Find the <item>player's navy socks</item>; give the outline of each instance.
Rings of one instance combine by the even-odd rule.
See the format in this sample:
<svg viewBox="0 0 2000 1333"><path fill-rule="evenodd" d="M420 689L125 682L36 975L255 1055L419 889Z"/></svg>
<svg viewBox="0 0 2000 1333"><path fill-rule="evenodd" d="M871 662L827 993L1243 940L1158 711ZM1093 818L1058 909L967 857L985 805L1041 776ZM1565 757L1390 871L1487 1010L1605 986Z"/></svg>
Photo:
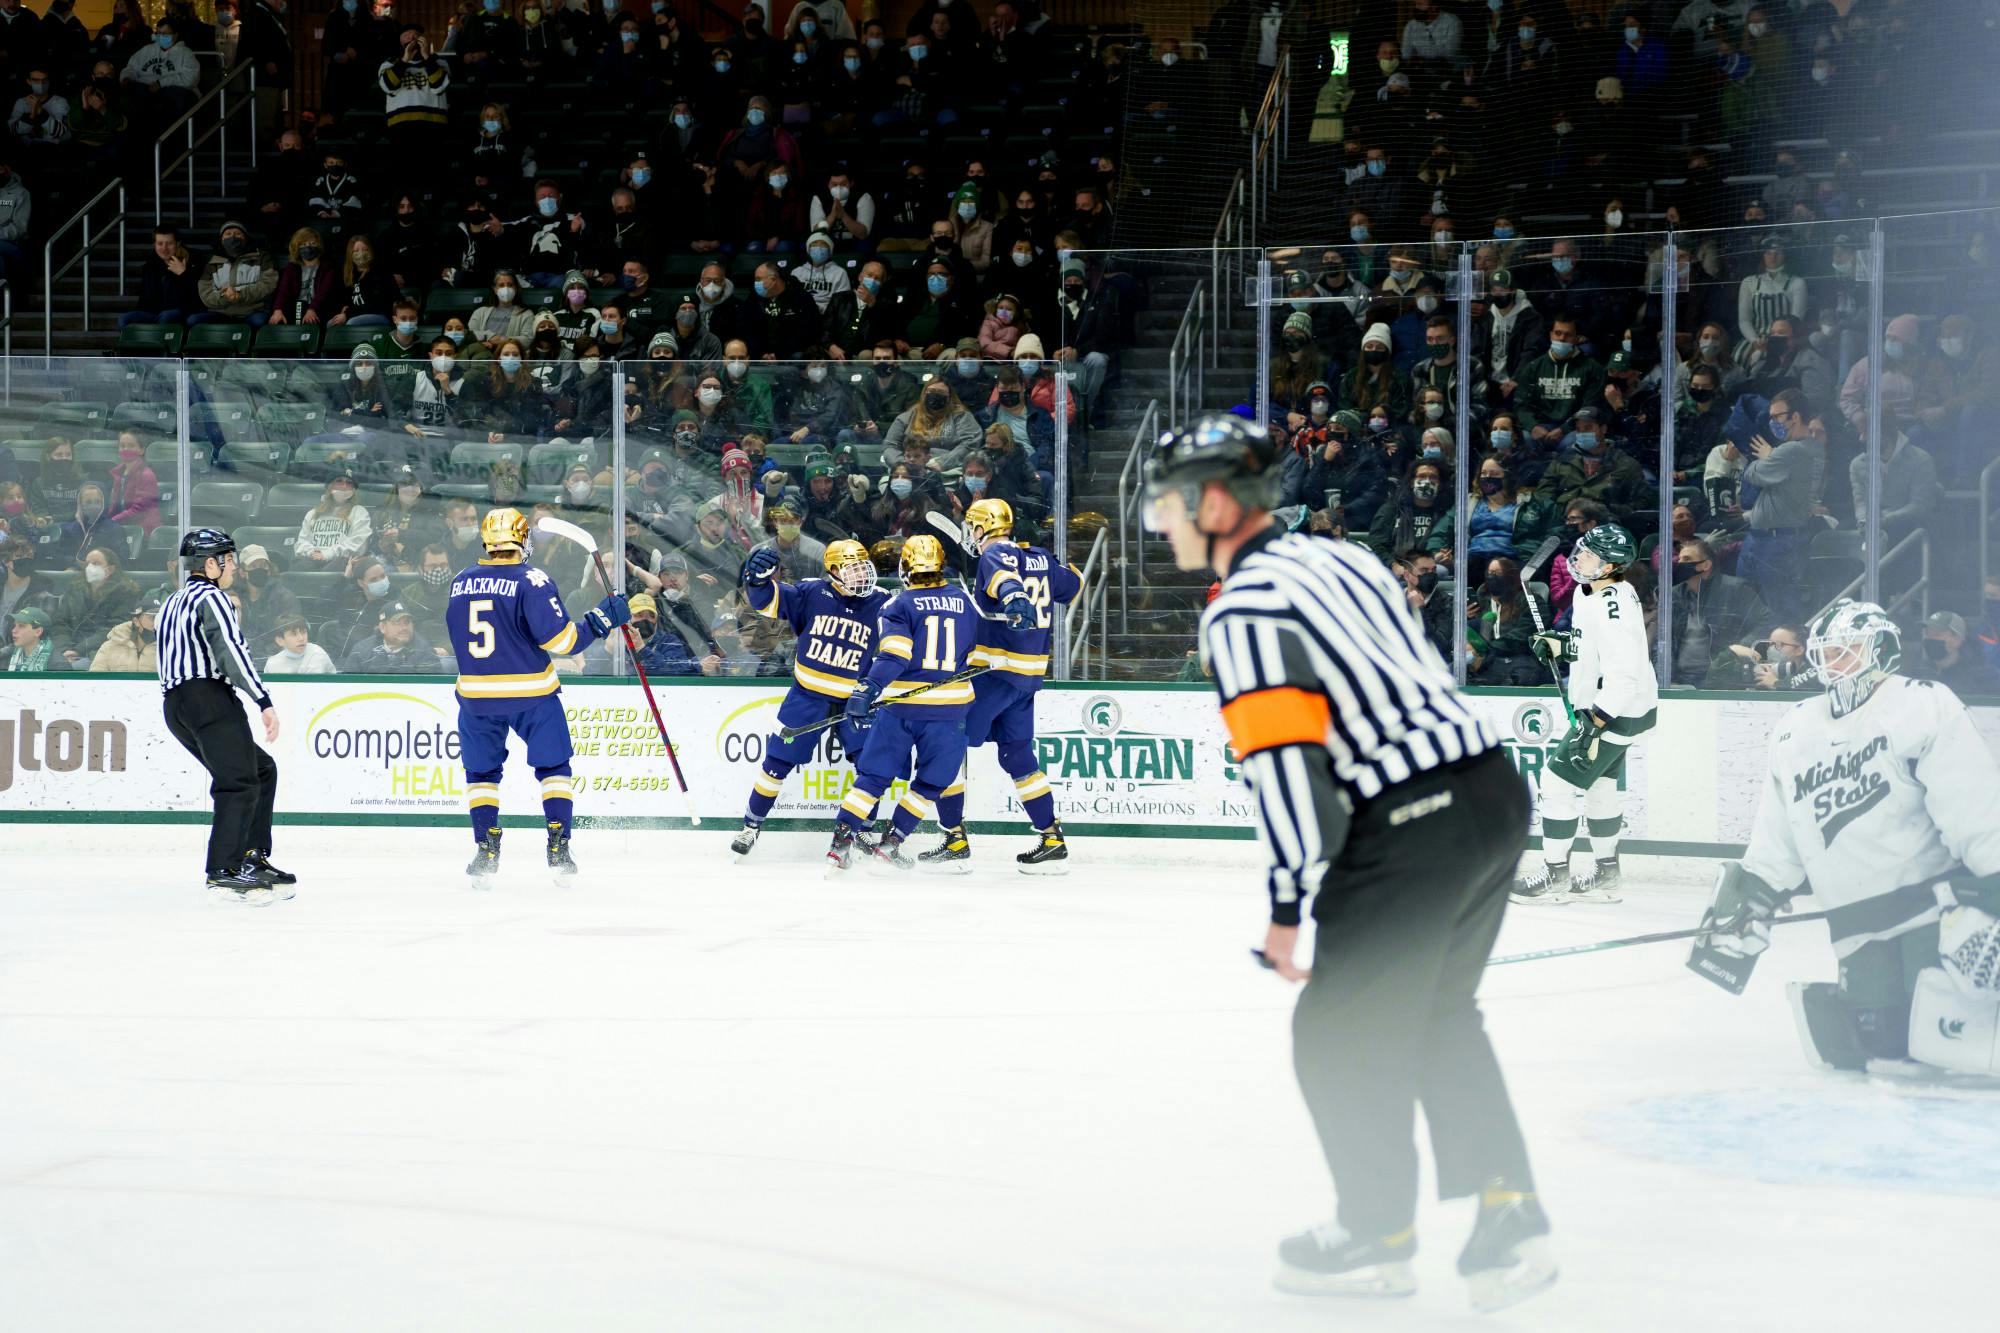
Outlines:
<svg viewBox="0 0 2000 1333"><path fill-rule="evenodd" d="M1039 769L1016 781L1017 794L1032 825L1038 831L1045 831L1052 827L1055 819L1052 792L1045 774Z"/></svg>
<svg viewBox="0 0 2000 1333"><path fill-rule="evenodd" d="M783 783L793 766L766 759L753 785L753 790L749 798L745 818L746 823L755 826L760 825L769 815L781 791Z"/></svg>
<svg viewBox="0 0 2000 1333"><path fill-rule="evenodd" d="M489 832L497 826L499 821L498 786L497 777L490 781L477 780L468 774L467 791L469 816L475 842L483 844Z"/></svg>
<svg viewBox="0 0 2000 1333"><path fill-rule="evenodd" d="M868 792L858 785L850 787L843 799L838 818L840 824L857 832L866 832L873 824L875 807L878 800L877 794Z"/></svg>
<svg viewBox="0 0 2000 1333"><path fill-rule="evenodd" d="M542 776L542 801L546 822L553 828L559 826L561 838L570 837L573 818L573 798L572 779L568 773L550 773Z"/></svg>
<svg viewBox="0 0 2000 1333"><path fill-rule="evenodd" d="M905 841L914 834L917 828L930 813L927 800L913 790L904 796L895 807L891 822L892 830Z"/></svg>
<svg viewBox="0 0 2000 1333"><path fill-rule="evenodd" d="M965 785L962 779L942 791L936 802L936 819L941 829L951 829L963 827L965 799Z"/></svg>

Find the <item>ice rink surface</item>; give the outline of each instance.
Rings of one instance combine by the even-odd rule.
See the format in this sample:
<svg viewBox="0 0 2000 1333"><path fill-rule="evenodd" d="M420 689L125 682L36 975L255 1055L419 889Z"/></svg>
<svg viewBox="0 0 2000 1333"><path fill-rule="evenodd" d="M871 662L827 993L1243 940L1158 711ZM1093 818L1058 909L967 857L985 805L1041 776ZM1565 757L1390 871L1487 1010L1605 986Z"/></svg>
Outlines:
<svg viewBox="0 0 2000 1333"><path fill-rule="evenodd" d="M580 833L581 882L565 892L545 882L535 834L512 832L499 888L476 894L460 877L470 839L440 831L283 830L277 859L304 878L297 899L258 910L207 903L197 881L200 830L10 830L0 893L0 1327L9 1330L781 1330L952 1333L1011 1330L1917 1330L1991 1321L1990 1263L2000 1226L2000 1103L1911 1095L1806 1069L1780 982L1833 975L1822 925L1780 929L1746 996L1735 1000L1684 970L1685 945L1659 945L1494 969L1484 988L1487 1014L1528 1133L1564 1272L1555 1289L1497 1317L1473 1315L1451 1265L1470 1225L1469 1204L1423 1204L1416 1297L1387 1305L1317 1302L1270 1290L1275 1241L1331 1214L1331 1192L1289 1070L1289 988L1248 961L1263 915L1251 844L1079 840L1068 878L1028 879L1011 872L1022 837L978 838L973 877L821 880L819 835L772 835L738 868L718 834ZM1705 897L1706 867L1630 860L1642 887L1622 905L1513 910L1501 953L1694 925Z"/></svg>

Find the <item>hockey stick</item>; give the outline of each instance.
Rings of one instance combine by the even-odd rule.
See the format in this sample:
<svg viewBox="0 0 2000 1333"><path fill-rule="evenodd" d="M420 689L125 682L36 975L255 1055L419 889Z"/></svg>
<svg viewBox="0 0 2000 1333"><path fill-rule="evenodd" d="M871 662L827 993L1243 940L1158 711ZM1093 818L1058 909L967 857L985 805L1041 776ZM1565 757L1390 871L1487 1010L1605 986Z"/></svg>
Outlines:
<svg viewBox="0 0 2000 1333"><path fill-rule="evenodd" d="M991 670L991 666L981 665L966 670L941 680L923 685L902 693L880 699L862 714L863 718L871 717L874 712L888 705L905 701L938 688L968 681ZM846 719L844 712L837 712L825 719L795 727L782 729L780 733L781 740L788 741L834 726Z"/></svg>
<svg viewBox="0 0 2000 1333"><path fill-rule="evenodd" d="M697 826L701 823L655 698L639 659L639 644L629 625L621 626L623 637L681 792L690 823ZM580 526L549 516L544 516L537 523L538 530L576 543L589 553L607 595L615 595L615 587L610 581L595 539Z"/></svg>
<svg viewBox="0 0 2000 1333"><path fill-rule="evenodd" d="M1654 933L1582 945L1535 951L1489 958L1488 967L1623 948L1633 946L1695 938L1708 932L1704 927ZM1831 915L1827 910L1809 913L1771 917L1766 924L1776 926L1822 920Z"/></svg>
<svg viewBox="0 0 2000 1333"><path fill-rule="evenodd" d="M1534 575L1550 558L1561 540L1561 534L1553 534L1545 539L1520 569L1520 581L1537 637L1546 634L1546 628L1539 606L1530 588ZM1555 661L1549 661L1549 668L1570 725L1574 726L1576 717L1567 697L1560 670Z"/></svg>
<svg viewBox="0 0 2000 1333"><path fill-rule="evenodd" d="M963 528L942 511L933 509L926 514L926 522L954 545L976 560L979 553L975 551L967 544Z"/></svg>

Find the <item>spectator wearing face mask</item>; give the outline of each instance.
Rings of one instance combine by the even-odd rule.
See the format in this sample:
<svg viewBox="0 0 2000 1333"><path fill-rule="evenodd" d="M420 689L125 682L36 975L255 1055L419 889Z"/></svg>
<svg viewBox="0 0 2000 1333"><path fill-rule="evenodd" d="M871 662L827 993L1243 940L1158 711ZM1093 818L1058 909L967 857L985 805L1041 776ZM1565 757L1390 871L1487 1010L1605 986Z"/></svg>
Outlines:
<svg viewBox="0 0 2000 1333"><path fill-rule="evenodd" d="M1676 411L1674 486L1701 485L1705 460L1719 446L1728 418L1728 411L1721 398L1719 373L1712 366L1701 366L1688 376L1685 399Z"/></svg>
<svg viewBox="0 0 2000 1333"><path fill-rule="evenodd" d="M1388 324L1378 322L1370 325L1361 341L1361 360L1343 379L1341 386L1342 405L1367 414L1382 409L1391 420L1407 419L1412 409L1409 380L1395 369L1392 357L1392 338Z"/></svg>
<svg viewBox="0 0 2000 1333"><path fill-rule="evenodd" d="M109 633L132 614L132 608L140 604L144 593L123 570L123 546L100 545L89 548L82 564L84 580L67 588L54 606L52 639L61 644L60 660L71 668L88 663Z"/></svg>
<svg viewBox="0 0 2000 1333"><path fill-rule="evenodd" d="M340 308L342 295L339 270L325 261L323 240L316 228L304 227L294 231L289 243L290 262L285 265L279 275L268 318L270 324L326 324Z"/></svg>
<svg viewBox="0 0 2000 1333"><path fill-rule="evenodd" d="M1808 664L1805 654L1806 631L1797 625L1781 624L1771 630L1768 640L1751 645L1729 644L1713 661L1702 687L1709 689L1753 689L1787 691L1817 691L1824 688L1817 674Z"/></svg>
<svg viewBox="0 0 2000 1333"><path fill-rule="evenodd" d="M120 85L149 106L148 120L161 125L169 124L187 111L194 101L199 72L197 60L192 50L178 38L176 24L164 16L154 29L152 44L133 52L120 75Z"/></svg>
<svg viewBox="0 0 2000 1333"><path fill-rule="evenodd" d="M379 372L378 357L373 347L364 343L355 346L350 352L347 370L327 392L329 416L341 418L343 424L365 424L380 426L389 419L385 383Z"/></svg>
<svg viewBox="0 0 2000 1333"><path fill-rule="evenodd" d="M876 205L872 194L855 186L852 175L842 166L831 173L822 192L814 196L808 207L808 225L814 232L825 234L831 243L860 248L874 235Z"/></svg>
<svg viewBox="0 0 2000 1333"><path fill-rule="evenodd" d="M1991 455L1986 445L1996 410L2000 410L2000 348L1984 337L1965 314L1949 314L1939 323L1936 356L1928 363L1932 376L1927 386L1933 398L1917 405L1915 416L1927 432L1926 439L1948 484L1973 485L1979 471Z"/></svg>
<svg viewBox="0 0 2000 1333"><path fill-rule="evenodd" d="M1315 514L1324 511L1334 532L1367 532L1389 489L1379 453L1358 444L1352 437L1360 417L1350 409L1339 414L1323 431L1308 428L1313 442L1313 452L1298 500Z"/></svg>
<svg viewBox="0 0 2000 1333"><path fill-rule="evenodd" d="M1449 508L1443 484L1443 471L1437 463L1427 461L1416 464L1407 479L1396 485L1389 498L1377 507L1365 541L1378 555L1386 559L1393 553L1422 549L1440 530L1439 525Z"/></svg>
<svg viewBox="0 0 2000 1333"><path fill-rule="evenodd" d="M220 229L218 251L208 262L197 289L207 311L214 317L238 320L259 328L266 320L271 300L277 289L280 271L268 253L250 244L248 231L241 222L227 221Z"/></svg>
<svg viewBox="0 0 2000 1333"><path fill-rule="evenodd" d="M1484 344L1492 363L1489 377L1501 396L1509 401L1518 388L1518 374L1521 369L1546 353L1548 341L1547 326L1540 311L1519 294L1512 271L1500 267L1490 277Z"/></svg>
<svg viewBox="0 0 2000 1333"><path fill-rule="evenodd" d="M1775 319L1802 320L1806 312L1806 280L1788 270L1783 238L1773 233L1761 241L1761 261L1759 270L1743 279L1739 285L1737 309L1738 332L1744 341L1753 343L1764 338Z"/></svg>
<svg viewBox="0 0 2000 1333"><path fill-rule="evenodd" d="M1430 314L1423 322L1423 344L1425 356L1411 368L1410 381L1413 392L1434 388L1442 394L1445 407L1444 416L1455 422L1457 418L1458 359L1455 321L1450 315ZM1488 371L1483 361L1476 355L1471 359L1472 407L1473 427L1483 426L1486 411Z"/></svg>
<svg viewBox="0 0 2000 1333"><path fill-rule="evenodd" d="M468 333L491 350L496 350L502 338L526 339L532 335L534 312L520 300L520 281L512 269L503 268L494 271L492 287L495 300L474 310L468 320Z"/></svg>
<svg viewBox="0 0 2000 1333"><path fill-rule="evenodd" d="M1921 324L1918 315L1907 312L1888 321L1883 342L1883 374L1893 371L1910 378L1920 399L1936 374L1921 343ZM1866 438L1868 429L1868 384L1870 376L1870 358L1864 355L1854 362L1842 386L1839 401L1840 410L1859 437Z"/></svg>
<svg viewBox="0 0 2000 1333"><path fill-rule="evenodd" d="M835 297L850 292L852 284L845 268L833 260L833 241L827 233L815 230L806 240L807 263L793 266L789 279L810 296L823 317Z"/></svg>
<svg viewBox="0 0 2000 1333"><path fill-rule="evenodd" d="M365 550L372 530L370 511L357 502L357 489L352 475L341 471L328 482L319 501L303 518L294 545L294 557L304 565L316 569L342 565Z"/></svg>
<svg viewBox="0 0 2000 1333"><path fill-rule="evenodd" d="M1312 317L1305 312L1295 311L1287 315L1271 360L1269 377L1271 404L1275 417L1304 416L1313 386L1325 383L1328 372L1326 360L1312 338Z"/></svg>
<svg viewBox="0 0 2000 1333"><path fill-rule="evenodd" d="M1597 500L1615 513L1623 513L1643 507L1655 499L1639 465L1629 453L1611 447L1604 424L1595 409L1585 407L1576 413L1569 442L1574 448L1556 459L1547 469L1538 488L1540 494L1558 506L1566 506L1580 499Z"/></svg>
<svg viewBox="0 0 2000 1333"><path fill-rule="evenodd" d="M1705 683L1717 658L1730 652L1731 645L1748 646L1754 643L1761 628L1775 619L1754 585L1746 579L1720 573L1713 548L1700 538L1684 542L1678 548L1673 575L1674 664L1672 684L1698 686Z"/></svg>
<svg viewBox="0 0 2000 1333"><path fill-rule="evenodd" d="M130 537L111 517L107 507L107 489L99 483L85 482L78 487L74 519L64 522L54 544L66 567L82 568L89 550L100 545L122 552L130 551Z"/></svg>
<svg viewBox="0 0 2000 1333"><path fill-rule="evenodd" d="M1603 366L1581 351L1577 323L1566 315L1553 321L1548 352L1522 366L1516 377L1512 406L1518 419L1528 430L1533 442L1548 446L1561 436L1563 423L1574 415L1580 407L1596 402L1601 396L1604 380Z"/></svg>
<svg viewBox="0 0 2000 1333"><path fill-rule="evenodd" d="M1787 619L1799 619L1806 610L1804 570L1808 542L1819 525L1814 512L1820 501L1827 462L1823 440L1814 438L1810 428L1811 406L1798 391L1785 391L1769 402L1766 432L1752 437L1741 476L1743 486L1757 488L1744 516L1749 529L1737 560L1738 574L1754 584L1765 601ZM1725 452L1743 453L1732 443L1725 445ZM1885 415L1893 421L1895 408L1885 406Z"/></svg>
<svg viewBox="0 0 2000 1333"><path fill-rule="evenodd" d="M747 346L746 353L767 360L796 361L807 348L820 341L820 312L813 299L801 284L790 279L775 263L760 264L754 274L752 295L743 308L739 336ZM725 357L737 355L729 349L738 345L732 340L725 349ZM760 419L767 430L770 417L767 411Z"/></svg>
<svg viewBox="0 0 2000 1333"><path fill-rule="evenodd" d="M979 422L942 379L931 379L912 406L896 416L883 438L882 463L886 469L902 460L906 441L920 442L929 452L930 459L939 469L955 469L981 441L982 429Z"/></svg>
<svg viewBox="0 0 2000 1333"><path fill-rule="evenodd" d="M285 585L266 549L260 545L250 543L239 552L239 565L243 576L237 589L242 600L242 625L246 641L255 642L272 635L281 621L301 615L301 605L295 593Z"/></svg>
<svg viewBox="0 0 2000 1333"><path fill-rule="evenodd" d="M1022 375L1030 400L1054 417L1057 407L1056 365L1047 356L1040 336L1030 332L1023 335L1015 349L1015 365ZM1074 427L1078 413L1077 395L1070 393L1064 395L1069 426Z"/></svg>
<svg viewBox="0 0 2000 1333"><path fill-rule="evenodd" d="M1558 509L1547 497L1520 485L1500 461L1488 456L1479 463L1473 479L1473 492L1463 500L1467 511L1468 555L1481 561L1503 556L1524 562L1558 526ZM1433 553L1454 545L1457 519L1455 507L1438 520L1425 542Z"/></svg>
<svg viewBox="0 0 2000 1333"><path fill-rule="evenodd" d="M1544 670L1531 653L1529 643L1537 618L1531 612L1519 577L1520 564L1510 557L1496 557L1486 562L1472 561L1471 568L1484 570L1477 597L1469 597L1468 614L1474 619L1467 636L1470 653L1468 678L1490 685L1524 685L1539 682ZM1539 618L1545 624L1550 616L1545 605Z"/></svg>
<svg viewBox="0 0 2000 1333"><path fill-rule="evenodd" d="M1947 610L1931 613L1924 623L1923 660L1914 673L1921 679L1935 680L1949 688L1962 699L1970 698L1991 699L2000 698L2000 675L1982 654L1963 617Z"/></svg>
<svg viewBox="0 0 2000 1333"><path fill-rule="evenodd" d="M779 431L796 444L805 444L816 437L821 440L829 440L856 418L857 406L844 376L836 375L826 358L825 349L816 346L805 349L807 365L797 373L785 395Z"/></svg>
<svg viewBox="0 0 2000 1333"><path fill-rule="evenodd" d="M1911 430L1922 430L1916 423L1917 406L1907 377L1891 372L1883 374L1880 389L1882 405L1882 479L1881 522L1885 547L1892 545L1916 528L1935 521L1944 511L1944 492L1932 455L1912 441ZM1849 464L1849 480L1853 503L1853 521L1855 528L1866 528L1869 493L1869 461L1864 452Z"/></svg>
<svg viewBox="0 0 2000 1333"><path fill-rule="evenodd" d="M121 431L118 437L118 462L111 468L106 496L111 522L136 526L148 535L161 524L158 478L144 460L144 449L138 435L131 431Z"/></svg>

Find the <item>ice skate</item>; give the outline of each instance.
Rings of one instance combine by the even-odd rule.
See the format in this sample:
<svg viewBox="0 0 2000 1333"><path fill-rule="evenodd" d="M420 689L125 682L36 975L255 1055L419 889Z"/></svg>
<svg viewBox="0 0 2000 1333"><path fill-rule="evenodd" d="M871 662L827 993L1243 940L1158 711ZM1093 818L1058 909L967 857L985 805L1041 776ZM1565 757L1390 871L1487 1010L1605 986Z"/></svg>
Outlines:
<svg viewBox="0 0 2000 1333"><path fill-rule="evenodd" d="M969 840L963 828L943 830L943 840L937 848L919 854L917 858L921 868L932 873L965 874L971 871Z"/></svg>
<svg viewBox="0 0 2000 1333"><path fill-rule="evenodd" d="M246 860L235 872L208 875L207 888L212 901L232 902L261 907L279 899L279 891L259 876L253 864ZM282 895L288 898L293 895L287 888Z"/></svg>
<svg viewBox="0 0 2000 1333"><path fill-rule="evenodd" d="M1415 1251L1413 1232L1406 1230L1396 1236L1371 1241L1357 1240L1332 1221L1286 1238L1279 1246L1280 1266L1273 1280L1278 1290L1297 1295L1320 1296L1404 1297L1415 1292L1416 1284L1409 1260Z"/></svg>
<svg viewBox="0 0 2000 1333"><path fill-rule="evenodd" d="M546 853L547 865L553 882L558 888L569 887L579 874L579 870L570 852L570 839L551 827Z"/></svg>
<svg viewBox="0 0 2000 1333"><path fill-rule="evenodd" d="M741 830L731 843L730 849L733 855L740 861L748 855L754 847L761 833L761 825L753 824L746 822Z"/></svg>
<svg viewBox="0 0 2000 1333"><path fill-rule="evenodd" d="M826 858L825 875L830 879L848 870L852 863L857 840L855 831L844 825L836 827Z"/></svg>
<svg viewBox="0 0 2000 1333"><path fill-rule="evenodd" d="M1016 859L1021 873L1039 875L1062 875L1067 873L1067 846L1059 820L1052 820L1049 828L1041 832L1039 842L1033 850L1018 855Z"/></svg>
<svg viewBox="0 0 2000 1333"><path fill-rule="evenodd" d="M879 843L873 843L865 839L857 839L857 845L870 854L868 867L872 873L887 875L906 873L916 868L917 862L903 851L903 837L892 830L886 834Z"/></svg>
<svg viewBox="0 0 2000 1333"><path fill-rule="evenodd" d="M484 840L478 843L474 859L467 865L466 872L472 888L489 888L499 869L501 830L496 828L488 831Z"/></svg>
<svg viewBox="0 0 2000 1333"><path fill-rule="evenodd" d="M1619 887L1622 875L1618 856L1608 858L1594 860L1592 869L1586 877L1572 879L1567 897L1569 902L1611 904L1623 901Z"/></svg>
<svg viewBox="0 0 2000 1333"><path fill-rule="evenodd" d="M259 851L252 851L246 857L246 862L255 868L260 877L266 879L270 884L288 886L297 884L297 876L281 869L271 863L266 853Z"/></svg>
<svg viewBox="0 0 2000 1333"><path fill-rule="evenodd" d="M1569 867L1566 862L1552 864L1538 859L1526 870L1518 873L1510 892L1511 901L1522 904L1560 905L1571 900L1572 896Z"/></svg>
<svg viewBox="0 0 2000 1333"><path fill-rule="evenodd" d="M1482 1312L1492 1312L1511 1306L1553 1284L1558 1274L1548 1237L1549 1223L1533 1193L1487 1192L1494 1202L1483 1201L1472 1234L1457 1261L1458 1272L1467 1279L1474 1308Z"/></svg>

